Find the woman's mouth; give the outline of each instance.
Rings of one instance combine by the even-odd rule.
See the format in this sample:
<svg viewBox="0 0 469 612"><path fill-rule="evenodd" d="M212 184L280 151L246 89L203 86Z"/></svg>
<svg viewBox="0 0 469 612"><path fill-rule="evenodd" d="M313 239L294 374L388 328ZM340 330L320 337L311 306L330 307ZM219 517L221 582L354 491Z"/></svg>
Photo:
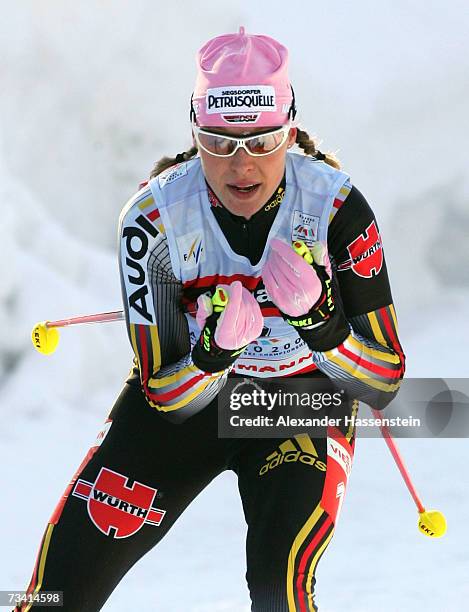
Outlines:
<svg viewBox="0 0 469 612"><path fill-rule="evenodd" d="M231 193L238 197L247 197L251 195L256 192L260 188L260 184L253 183L253 184L238 185L236 184L228 184L228 187Z"/></svg>

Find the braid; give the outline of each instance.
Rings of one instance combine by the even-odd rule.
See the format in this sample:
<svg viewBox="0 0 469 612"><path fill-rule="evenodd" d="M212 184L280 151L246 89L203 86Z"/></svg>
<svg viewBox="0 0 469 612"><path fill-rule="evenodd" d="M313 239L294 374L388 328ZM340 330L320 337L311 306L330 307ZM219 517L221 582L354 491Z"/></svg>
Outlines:
<svg viewBox="0 0 469 612"><path fill-rule="evenodd" d="M329 152L325 154L317 149L315 141L310 137L306 131L297 128L296 144L303 150L305 154L314 157L319 160L324 162L337 169L340 169L340 163L334 154Z"/></svg>
<svg viewBox="0 0 469 612"><path fill-rule="evenodd" d="M178 154L174 157L165 156L156 162L152 171L150 175L150 179L155 177L168 168L174 165L191 159L197 154L198 150L196 146L193 146L192 148L185 152Z"/></svg>

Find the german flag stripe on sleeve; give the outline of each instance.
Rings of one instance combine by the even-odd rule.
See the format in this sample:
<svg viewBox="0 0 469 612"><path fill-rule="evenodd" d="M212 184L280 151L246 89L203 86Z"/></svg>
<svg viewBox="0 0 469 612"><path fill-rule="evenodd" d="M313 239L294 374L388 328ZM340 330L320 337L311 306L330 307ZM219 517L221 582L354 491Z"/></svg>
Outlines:
<svg viewBox="0 0 469 612"><path fill-rule="evenodd" d="M151 326L130 324L132 344L138 361L143 390L150 405L163 412L167 412L183 407L192 401L212 383L219 380L220 373L212 374L200 371L192 362L188 356L186 365L179 363L177 369L171 368L161 368L161 351L157 327Z"/></svg>
<svg viewBox="0 0 469 612"><path fill-rule="evenodd" d="M404 357L403 351L397 336L397 321L394 310L391 305L388 307L379 309L378 314L378 318L384 328L384 337L386 338L387 344L390 347L403 359Z"/></svg>
<svg viewBox="0 0 469 612"><path fill-rule="evenodd" d="M398 389L405 370L405 357L400 344L398 340L395 313L390 305L368 313L351 318L351 333L339 347L320 353L315 353L314 359L319 369L333 378L348 381L353 384L356 391L366 390L393 393Z"/></svg>

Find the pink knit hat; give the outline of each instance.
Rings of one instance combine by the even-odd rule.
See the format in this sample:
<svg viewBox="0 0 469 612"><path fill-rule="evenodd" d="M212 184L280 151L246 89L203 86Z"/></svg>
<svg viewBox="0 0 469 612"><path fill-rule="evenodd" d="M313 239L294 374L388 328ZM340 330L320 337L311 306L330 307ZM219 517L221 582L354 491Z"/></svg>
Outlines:
<svg viewBox="0 0 469 612"><path fill-rule="evenodd" d="M282 126L295 117L294 99L287 72L288 62L288 50L277 41L267 36L246 34L243 26L239 28L239 33L222 35L209 41L201 48L196 57L197 67L197 76L193 95L191 116L199 126L226 127L230 125Z"/></svg>

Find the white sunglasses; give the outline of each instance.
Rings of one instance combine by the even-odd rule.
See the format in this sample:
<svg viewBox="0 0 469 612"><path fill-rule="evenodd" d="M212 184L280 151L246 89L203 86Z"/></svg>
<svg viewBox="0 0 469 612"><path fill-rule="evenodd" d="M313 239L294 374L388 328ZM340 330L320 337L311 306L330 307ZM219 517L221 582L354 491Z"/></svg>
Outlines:
<svg viewBox="0 0 469 612"><path fill-rule="evenodd" d="M194 125L192 127L197 144L205 151L210 154L217 157L229 157L234 155L239 148L243 148L250 156L266 156L278 150L286 141L291 126L290 123L286 125L268 132L241 137L233 137L221 134L214 133Z"/></svg>

